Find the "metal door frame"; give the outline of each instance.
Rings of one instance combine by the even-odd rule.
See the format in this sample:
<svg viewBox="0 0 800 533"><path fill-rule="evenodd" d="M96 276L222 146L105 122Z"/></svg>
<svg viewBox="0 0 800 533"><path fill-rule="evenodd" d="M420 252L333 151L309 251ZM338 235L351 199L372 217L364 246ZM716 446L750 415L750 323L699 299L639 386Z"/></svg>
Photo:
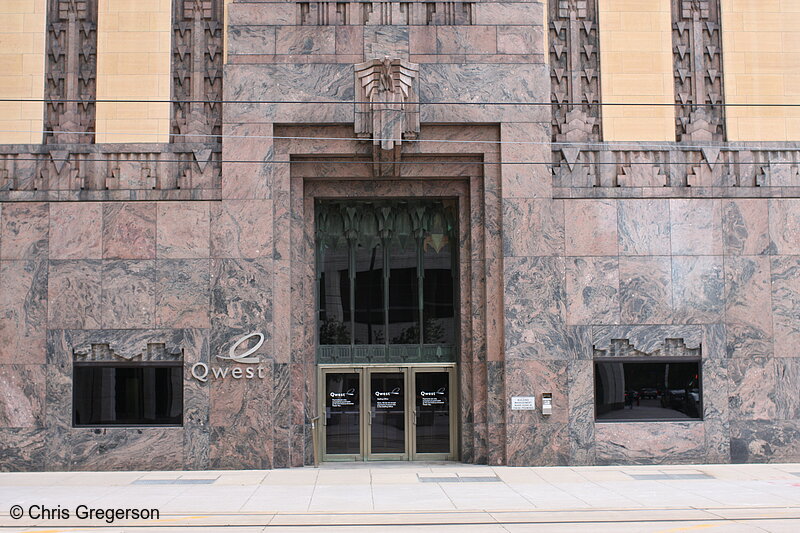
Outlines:
<svg viewBox="0 0 800 533"><path fill-rule="evenodd" d="M318 410L321 421L321 434L319 439L320 455L323 461L391 461L436 460L457 460L459 447L458 416L457 405L459 400L456 364L430 363L416 363L412 364L390 364L340 365L332 364L318 365ZM401 454L369 454L371 443L371 378L372 373L403 373L405 393L405 452ZM450 392L449 408L450 428L450 453L416 453L416 374L421 372L448 372ZM329 373L358 373L360 390L359 409L360 416L359 428L360 454L328 454L326 450L326 399L325 376Z"/></svg>

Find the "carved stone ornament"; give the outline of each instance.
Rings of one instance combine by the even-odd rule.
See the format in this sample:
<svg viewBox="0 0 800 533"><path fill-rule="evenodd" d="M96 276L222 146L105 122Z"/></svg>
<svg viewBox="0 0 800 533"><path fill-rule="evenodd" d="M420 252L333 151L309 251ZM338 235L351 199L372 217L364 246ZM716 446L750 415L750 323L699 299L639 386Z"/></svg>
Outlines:
<svg viewBox="0 0 800 533"><path fill-rule="evenodd" d="M418 96L418 65L401 59L391 59L386 57L382 60L376 59L355 65L356 106L355 111L355 132L358 137L365 140L372 139L373 151L373 161L380 168L375 168L379 175L396 175L401 151L402 140L416 139L420 130ZM391 163L383 166L379 163Z"/></svg>

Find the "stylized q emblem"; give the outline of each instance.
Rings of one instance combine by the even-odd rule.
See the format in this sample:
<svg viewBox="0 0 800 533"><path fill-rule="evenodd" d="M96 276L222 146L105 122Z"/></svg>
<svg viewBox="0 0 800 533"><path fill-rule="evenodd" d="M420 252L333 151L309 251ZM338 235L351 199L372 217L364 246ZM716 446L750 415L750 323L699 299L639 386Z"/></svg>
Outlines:
<svg viewBox="0 0 800 533"><path fill-rule="evenodd" d="M228 356L217 355L217 359L228 360L240 363L259 363L260 359L257 357L248 357L257 351L262 345L265 339L264 335L258 332L254 332L241 338L231 346ZM256 336L260 337L256 344L245 352L237 356L235 352L240 345L249 339Z"/></svg>

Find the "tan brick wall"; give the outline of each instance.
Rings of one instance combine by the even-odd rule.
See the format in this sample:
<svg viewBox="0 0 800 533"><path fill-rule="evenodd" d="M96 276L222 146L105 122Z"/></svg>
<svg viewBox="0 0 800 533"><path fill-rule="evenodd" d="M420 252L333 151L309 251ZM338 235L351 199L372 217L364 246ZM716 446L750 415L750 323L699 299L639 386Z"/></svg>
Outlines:
<svg viewBox="0 0 800 533"><path fill-rule="evenodd" d="M0 18L3 22L0 26L0 99L19 98L42 99L44 94L46 0L0 0ZM0 102L0 144L33 143L41 143L43 135L43 102Z"/></svg>
<svg viewBox="0 0 800 533"><path fill-rule="evenodd" d="M603 101L611 103L672 103L674 99L670 0L599 0L599 14L602 96ZM670 106L603 106L603 123L604 139L610 141L650 140L655 141L675 141L674 109Z"/></svg>
<svg viewBox="0 0 800 533"><path fill-rule="evenodd" d="M738 104L773 103L800 104L800 0L722 0L723 49L726 102ZM776 107L728 107L727 112L728 138L732 141L800 141L800 108Z"/></svg>
<svg viewBox="0 0 800 533"><path fill-rule="evenodd" d="M171 98L171 0L99 0L98 25L98 55L97 100L117 100L121 99L163 101ZM97 143L144 142L165 142L169 141L170 115L170 103L97 103Z"/></svg>

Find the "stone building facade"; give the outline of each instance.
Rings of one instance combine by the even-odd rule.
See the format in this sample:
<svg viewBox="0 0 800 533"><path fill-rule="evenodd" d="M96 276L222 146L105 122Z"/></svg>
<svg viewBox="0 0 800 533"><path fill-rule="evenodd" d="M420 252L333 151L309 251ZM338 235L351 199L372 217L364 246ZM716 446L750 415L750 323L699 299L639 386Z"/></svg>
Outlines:
<svg viewBox="0 0 800 533"><path fill-rule="evenodd" d="M0 64L8 66L0 82L0 314L0 469L23 470L283 468L334 459L331 411L352 407L355 447L341 459L449 459L472 463L528 465L800 461L800 286L800 128L797 112L799 14L791 2L738 0L367 1L158 0L130 2L103 0L8 1L9 32L0 34ZM323 265L337 245L381 247L385 262L394 260L388 243L418 242L420 256L448 250L446 270L456 286L442 292L417 268L415 309L452 331L451 343L429 341L437 332L416 314L416 326L389 340L395 294L386 265L366 292L383 293L379 311L359 314L359 252L332 277ZM603 420L598 406L601 365L695 363L697 383L657 392L658 397L699 397L696 411L671 419ZM166 410L178 417L156 423L82 423L78 406L91 368L181 369ZM373 423L378 409L396 409L402 451L377 451ZM420 415L426 407L447 421L447 449L426 448ZM445 374L449 412L422 400L418 375ZM370 403L382 374L399 381L401 403ZM352 380L360 401L333 404L332 377ZM385 335L358 342L359 329L382 309ZM333 299L352 329L322 329ZM634 406L624 384L611 403ZM101 404L115 396L98 389ZM334 285L351 295L330 296Z"/></svg>

